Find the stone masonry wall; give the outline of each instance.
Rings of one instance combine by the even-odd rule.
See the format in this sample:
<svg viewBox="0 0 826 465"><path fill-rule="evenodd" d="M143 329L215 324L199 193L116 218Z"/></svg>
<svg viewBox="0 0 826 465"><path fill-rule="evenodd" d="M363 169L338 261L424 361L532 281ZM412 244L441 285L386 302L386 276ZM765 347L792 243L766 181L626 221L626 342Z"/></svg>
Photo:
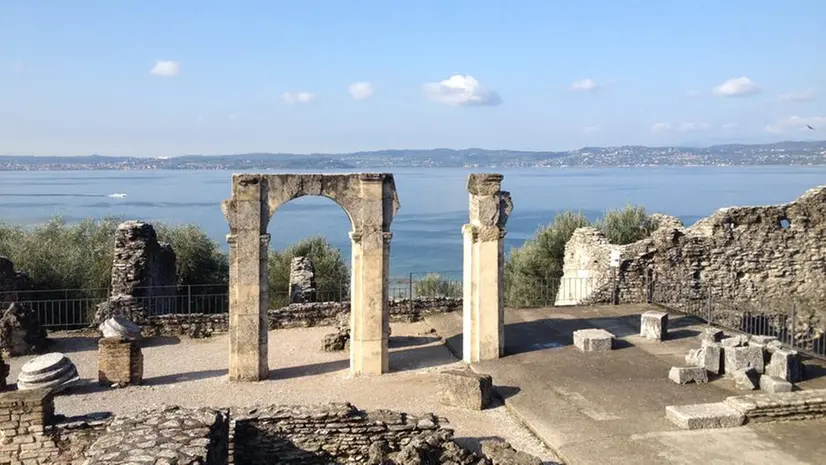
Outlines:
<svg viewBox="0 0 826 465"><path fill-rule="evenodd" d="M600 284L585 295L576 296L578 303L607 302L614 293L620 302L642 302L652 299L658 302L689 306L692 301L716 303L714 308L722 308L724 302L743 304L750 303L749 311L771 314L787 314L791 308L790 301L796 300L799 320L810 326L826 324L826 256L826 186L810 189L793 202L773 206L724 208L686 228L673 217L667 217L649 238L624 246L611 245L598 231L591 228L580 228L566 245L564 279L586 275ZM607 261L611 250L618 250L622 257L615 282ZM556 301L563 301L568 297L561 292Z"/></svg>
<svg viewBox="0 0 826 465"><path fill-rule="evenodd" d="M95 319L99 323L114 314L121 314L133 321L139 322L153 314L168 313L175 299L164 299L165 296L174 297L177 291L176 262L175 254L170 245L158 242L156 233L151 224L135 221L127 221L118 226L115 237L111 284L111 295L109 301L100 306ZM168 304L170 308L163 308Z"/></svg>
<svg viewBox="0 0 826 465"><path fill-rule="evenodd" d="M202 314L194 313L151 316L143 323L144 335L170 335L174 336L185 335L192 337L207 337L214 333L222 333L228 331L228 314ZM323 326L336 326L338 316L350 311L349 302L318 302L316 303L293 304L269 311L269 329L277 329ZM425 297L427 298L405 299L391 301L389 305L391 322L412 322L421 320L424 315L431 313L444 313L462 309L462 300L457 298Z"/></svg>

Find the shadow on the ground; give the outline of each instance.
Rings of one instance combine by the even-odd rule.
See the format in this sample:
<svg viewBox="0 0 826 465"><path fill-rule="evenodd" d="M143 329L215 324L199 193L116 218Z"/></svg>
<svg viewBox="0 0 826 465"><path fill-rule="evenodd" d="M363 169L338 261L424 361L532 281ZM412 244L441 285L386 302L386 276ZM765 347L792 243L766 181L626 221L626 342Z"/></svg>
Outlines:
<svg viewBox="0 0 826 465"><path fill-rule="evenodd" d="M403 350L397 350L390 352L390 372L397 372L421 369L455 363L457 360L448 348L443 344L431 344ZM440 340L434 337L431 342Z"/></svg>
<svg viewBox="0 0 826 465"><path fill-rule="evenodd" d="M50 338L46 351L53 351L60 352L65 354L89 351L96 351L98 348L98 343L99 337L93 336L75 336Z"/></svg>
<svg viewBox="0 0 826 465"><path fill-rule="evenodd" d="M397 348L421 346L435 342L440 340L440 338L436 336L391 336L388 342L389 348Z"/></svg>
<svg viewBox="0 0 826 465"><path fill-rule="evenodd" d="M803 377L804 381L812 380L826 376L826 366L823 365L825 361L819 361L811 359L804 363L804 370Z"/></svg>
<svg viewBox="0 0 826 465"><path fill-rule="evenodd" d="M306 365L278 368L270 370L269 375L269 379L287 379L318 375L344 370L349 367L349 358L348 359L340 360Z"/></svg>
<svg viewBox="0 0 826 465"><path fill-rule="evenodd" d="M144 379L143 385L151 386L155 385L172 384L182 382L193 381L217 377L226 376L228 371L225 369L219 369L217 370L206 370L171 374Z"/></svg>
<svg viewBox="0 0 826 465"><path fill-rule="evenodd" d="M74 394L82 395L105 391L112 389L111 386L100 385L97 380L89 379L82 379L78 384L62 392L58 393L58 396L70 396Z"/></svg>
<svg viewBox="0 0 826 465"><path fill-rule="evenodd" d="M156 347L179 344L182 340L176 336L152 336L142 339L140 342L140 346L143 348Z"/></svg>

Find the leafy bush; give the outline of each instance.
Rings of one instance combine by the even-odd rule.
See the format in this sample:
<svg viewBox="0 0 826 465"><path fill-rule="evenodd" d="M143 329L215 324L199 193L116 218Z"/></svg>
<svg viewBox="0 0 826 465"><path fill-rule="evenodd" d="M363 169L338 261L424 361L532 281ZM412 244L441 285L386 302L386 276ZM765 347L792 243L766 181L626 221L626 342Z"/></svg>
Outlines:
<svg viewBox="0 0 826 465"><path fill-rule="evenodd" d="M319 301L330 301L342 299L348 297L349 281L349 271L344 261L340 250L331 246L324 237L318 236L304 239L282 251L270 250L268 258L269 280L270 308L277 308L289 304L289 284L290 266L292 258L302 256L309 257L315 269L317 296Z"/></svg>
<svg viewBox="0 0 826 465"><path fill-rule="evenodd" d="M414 296L419 297L444 297L457 298L462 297L462 283L454 280L443 278L438 273L428 273L419 280L414 281Z"/></svg>
<svg viewBox="0 0 826 465"><path fill-rule="evenodd" d="M631 205L630 204L620 210L607 210L604 217L595 223L594 227L601 230L608 240L613 244L623 245L633 243L650 235L658 226L658 222L649 215L644 207Z"/></svg>
<svg viewBox="0 0 826 465"><path fill-rule="evenodd" d="M31 290L80 289L106 289L110 286L115 232L122 220L118 218L107 218L99 220L87 219L75 224L67 224L61 217L55 217L43 225L29 228L0 223L0 255L8 257L14 264L16 269L27 273ZM169 242L176 252L178 281L179 285L225 283L228 275L227 259L215 242L195 225L169 226L162 224L154 224L160 242Z"/></svg>
<svg viewBox="0 0 826 465"><path fill-rule="evenodd" d="M504 270L504 289L505 305L516 308L553 305L563 271L565 246L577 228L591 226L589 221L582 212L567 211L557 215L549 225L542 227L519 248L512 249L506 260ZM610 242L616 244L628 244L649 236L658 226L643 207L629 205L621 210L608 210L603 217L592 225L599 228Z"/></svg>

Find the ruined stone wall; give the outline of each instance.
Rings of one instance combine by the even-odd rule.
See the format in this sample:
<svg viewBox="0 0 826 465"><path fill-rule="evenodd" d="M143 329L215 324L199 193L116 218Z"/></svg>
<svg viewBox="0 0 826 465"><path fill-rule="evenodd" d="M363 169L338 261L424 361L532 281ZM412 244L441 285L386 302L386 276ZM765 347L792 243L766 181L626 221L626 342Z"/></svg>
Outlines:
<svg viewBox="0 0 826 465"><path fill-rule="evenodd" d="M174 336L185 335L192 337L207 337L214 333L222 333L228 331L228 314L205 314L193 313L187 314L158 315L147 318L142 324L145 334ZM336 326L339 316L350 311L349 302L317 302L315 303L293 304L280 308L269 310L269 329L280 329L322 326ZM407 299L389 301L390 322L412 322L421 320L424 315L432 313L443 313L462 309L462 300L457 298L426 297L411 300Z"/></svg>
<svg viewBox="0 0 826 465"><path fill-rule="evenodd" d="M660 226L649 238L624 246L611 245L597 232L590 228L578 229L566 247L564 278L574 277L583 272L604 282L589 294L580 296L579 301L607 302L614 291L620 302L642 302L651 299L661 303L688 305L692 302L711 302L713 309L723 308L725 302L747 304L756 312L787 313L791 308L790 302L797 301L798 318L810 325L826 324L826 245L826 186L809 190L792 203L772 206L725 208L687 228L673 219L661 222ZM620 250L621 262L614 282L608 263L609 250Z"/></svg>
<svg viewBox="0 0 826 465"><path fill-rule="evenodd" d="M176 256L170 245L158 242L156 233L151 224L135 221L127 221L118 226L115 237L111 284L111 296L108 302L99 307L95 321L99 323L114 314L121 314L133 321L143 321L148 315L168 313L174 308L177 281L176 272Z"/></svg>
<svg viewBox="0 0 826 465"><path fill-rule="evenodd" d="M0 392L0 463L21 464L27 465L80 463L88 447L102 433L109 419L102 415L67 418L55 415L52 395L45 391L37 390Z"/></svg>
<svg viewBox="0 0 826 465"><path fill-rule="evenodd" d="M28 279L25 273L15 270L14 265L8 258L0 256L0 308L7 308L12 302L18 302L19 298L18 292L24 290L27 284Z"/></svg>

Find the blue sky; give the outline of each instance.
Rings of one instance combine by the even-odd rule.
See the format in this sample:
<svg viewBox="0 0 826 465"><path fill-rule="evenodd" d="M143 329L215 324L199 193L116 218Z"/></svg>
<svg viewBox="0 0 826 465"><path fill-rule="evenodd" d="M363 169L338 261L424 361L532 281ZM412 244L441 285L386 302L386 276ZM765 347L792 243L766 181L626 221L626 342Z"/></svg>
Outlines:
<svg viewBox="0 0 826 465"><path fill-rule="evenodd" d="M521 1L420 0L416 1L190 1L0 1L0 154L88 154L168 156L193 153L290 152L338 152L392 148L475 147L562 151L588 145L648 144L655 145L826 139L826 3L821 0L777 1Z"/></svg>

